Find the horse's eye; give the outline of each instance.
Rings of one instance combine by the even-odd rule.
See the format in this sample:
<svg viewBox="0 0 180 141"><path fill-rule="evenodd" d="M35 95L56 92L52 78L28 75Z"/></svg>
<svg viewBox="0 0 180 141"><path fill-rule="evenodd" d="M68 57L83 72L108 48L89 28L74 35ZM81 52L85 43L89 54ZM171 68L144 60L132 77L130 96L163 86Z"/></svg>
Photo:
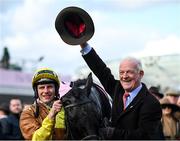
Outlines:
<svg viewBox="0 0 180 141"><path fill-rule="evenodd" d="M72 101L68 100L64 102L65 107L66 106L72 103L70 102Z"/></svg>

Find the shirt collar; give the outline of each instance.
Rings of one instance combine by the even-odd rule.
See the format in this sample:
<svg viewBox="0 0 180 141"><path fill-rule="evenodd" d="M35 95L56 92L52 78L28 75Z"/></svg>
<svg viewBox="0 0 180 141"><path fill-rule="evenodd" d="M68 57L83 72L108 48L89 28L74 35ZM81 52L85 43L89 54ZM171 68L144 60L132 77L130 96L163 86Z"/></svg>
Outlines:
<svg viewBox="0 0 180 141"><path fill-rule="evenodd" d="M142 85L141 83L138 87L128 94L130 94L129 98L130 96L131 100L135 99L133 98L136 97L137 93L138 94L142 87Z"/></svg>

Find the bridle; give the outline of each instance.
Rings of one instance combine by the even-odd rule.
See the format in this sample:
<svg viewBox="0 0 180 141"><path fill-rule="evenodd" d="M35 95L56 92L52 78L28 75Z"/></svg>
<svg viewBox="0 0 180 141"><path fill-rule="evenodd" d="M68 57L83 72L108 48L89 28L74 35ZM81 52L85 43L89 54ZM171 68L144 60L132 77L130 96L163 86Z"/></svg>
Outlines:
<svg viewBox="0 0 180 141"><path fill-rule="evenodd" d="M64 107L65 109L77 106L82 105L93 102L89 100L87 100L82 102L70 104Z"/></svg>

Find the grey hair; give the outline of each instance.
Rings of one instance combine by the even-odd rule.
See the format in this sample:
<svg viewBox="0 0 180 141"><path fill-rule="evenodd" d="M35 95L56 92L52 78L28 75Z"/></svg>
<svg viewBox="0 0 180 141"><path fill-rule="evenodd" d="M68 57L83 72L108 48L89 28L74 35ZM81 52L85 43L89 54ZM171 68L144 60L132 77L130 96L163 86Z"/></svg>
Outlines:
<svg viewBox="0 0 180 141"><path fill-rule="evenodd" d="M138 72L139 71L143 70L141 61L139 59L132 57L128 57L124 58L121 62L126 61L130 61L135 63L137 67Z"/></svg>

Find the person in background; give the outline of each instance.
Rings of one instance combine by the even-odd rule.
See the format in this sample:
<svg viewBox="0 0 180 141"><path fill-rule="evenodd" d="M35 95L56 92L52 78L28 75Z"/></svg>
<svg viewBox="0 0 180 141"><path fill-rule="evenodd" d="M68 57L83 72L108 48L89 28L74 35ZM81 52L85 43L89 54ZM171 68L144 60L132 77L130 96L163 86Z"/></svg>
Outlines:
<svg viewBox="0 0 180 141"><path fill-rule="evenodd" d="M154 86L151 86L149 89L150 93L155 96L159 101L161 99L165 96L163 94L159 92L159 88Z"/></svg>
<svg viewBox="0 0 180 141"><path fill-rule="evenodd" d="M172 139L170 140L180 139L180 119L177 115L177 114L175 113L180 112L180 107L179 107L175 104L171 103L167 97L164 97L164 98L160 100L161 105L162 109L163 116L162 117L162 122L164 135L167 140L168 140Z"/></svg>
<svg viewBox="0 0 180 141"><path fill-rule="evenodd" d="M180 108L180 98L179 96L177 103L177 104Z"/></svg>
<svg viewBox="0 0 180 141"><path fill-rule="evenodd" d="M0 106L0 119L5 118L7 118L9 114L9 108L8 104L4 103L1 103Z"/></svg>
<svg viewBox="0 0 180 141"><path fill-rule="evenodd" d="M8 124L7 120L9 113L9 108L8 104L4 103L3 103L1 104L0 105L0 128L1 126L0 131L1 129L0 133L1 131L0 135L0 139L5 140L9 138L5 136L8 136L5 134L8 129L6 128L8 128Z"/></svg>
<svg viewBox="0 0 180 141"><path fill-rule="evenodd" d="M93 48L87 43L84 43L80 45L82 49L81 52L84 59L89 67L98 78L105 89L111 96L113 100L111 122L111 126L104 128L102 128L98 131L103 139L109 139L128 140L132 139L135 140L144 139L144 140L148 139L152 140L159 139L164 139L161 122L162 113L159 101L152 95L149 92L145 84L141 82L144 72L142 68L141 62L135 58L131 58L131 57L123 59L119 66L119 80L115 80L115 79L111 71L97 54Z"/></svg>
<svg viewBox="0 0 180 141"><path fill-rule="evenodd" d="M180 107L180 92L178 90L172 88L168 89L165 93L165 94L171 104L174 104ZM174 115L179 118L177 119L180 119L180 111L176 111L175 113L174 111Z"/></svg>
<svg viewBox="0 0 180 141"><path fill-rule="evenodd" d="M178 120L179 119L180 121L180 111L178 111L174 113ZM179 98L176 105L180 108L180 96Z"/></svg>
<svg viewBox="0 0 180 141"><path fill-rule="evenodd" d="M169 89L165 92L166 97L169 99L170 103L178 105L178 100L180 96L180 92L179 92L176 90L171 88Z"/></svg>
<svg viewBox="0 0 180 141"><path fill-rule="evenodd" d="M18 98L12 98L9 103L9 107L10 113L7 118L7 126L5 132L4 130L4 134L5 134L7 139L10 140L22 140L23 138L23 137L20 130L19 125L19 118L22 111L22 101Z"/></svg>
<svg viewBox="0 0 180 141"><path fill-rule="evenodd" d="M3 134L2 131L2 125L0 123L0 140L4 140Z"/></svg>
<svg viewBox="0 0 180 141"><path fill-rule="evenodd" d="M34 75L32 81L32 86L34 91L35 97L35 102L29 107L24 109L21 115L20 120L20 128L23 135L26 140L63 140L64 138L65 133L64 114L64 110L60 101L59 96L60 81L58 76L57 73L52 70L48 68L43 68L38 70L37 70Z"/></svg>

